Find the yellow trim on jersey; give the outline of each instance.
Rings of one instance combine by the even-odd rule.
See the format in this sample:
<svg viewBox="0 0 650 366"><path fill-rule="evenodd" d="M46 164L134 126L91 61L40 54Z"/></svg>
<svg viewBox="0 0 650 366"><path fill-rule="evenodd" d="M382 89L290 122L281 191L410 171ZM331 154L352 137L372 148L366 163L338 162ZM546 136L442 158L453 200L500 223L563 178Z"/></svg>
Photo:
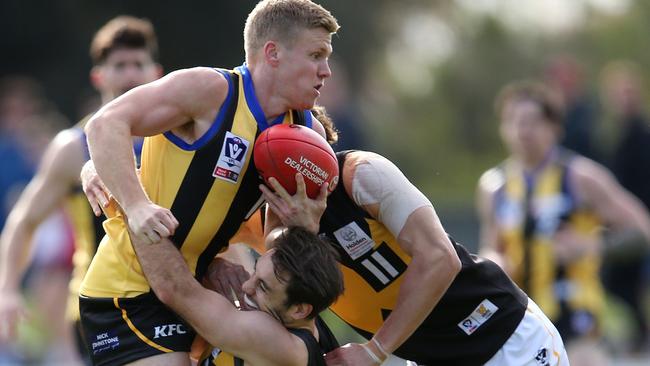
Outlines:
<svg viewBox="0 0 650 366"><path fill-rule="evenodd" d="M125 321L130 329L144 342L150 346L159 350L163 352L168 353L175 352L150 340L143 334L138 330L128 317L126 310L121 308L119 305L119 298L113 298L115 307L122 312L122 317Z"/></svg>

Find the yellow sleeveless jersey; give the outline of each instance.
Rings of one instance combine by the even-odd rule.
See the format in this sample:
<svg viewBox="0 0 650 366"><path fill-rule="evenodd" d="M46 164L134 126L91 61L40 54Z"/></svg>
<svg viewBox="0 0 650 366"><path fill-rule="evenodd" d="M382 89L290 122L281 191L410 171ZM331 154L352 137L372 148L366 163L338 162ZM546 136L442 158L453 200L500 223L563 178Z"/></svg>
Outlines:
<svg viewBox="0 0 650 366"><path fill-rule="evenodd" d="M512 278L538 304L551 320L555 320L560 314L562 304L566 304L571 310L587 310L597 316L601 314L604 303L604 296L599 279L600 260L597 254L590 254L570 264L561 266L555 262L553 247L553 235L562 227L566 225L584 235L598 235L600 223L596 217L578 205L570 184L570 164L572 156L568 151L559 150L552 152L547 162L527 178L520 167L510 160L495 169L501 176L503 184L494 197L495 216L498 228L499 240L509 261L513 268Z"/></svg>
<svg viewBox="0 0 650 366"><path fill-rule="evenodd" d="M211 128L193 144L188 144L170 132L146 138L143 148L140 179L147 195L154 203L170 209L180 223L171 239L181 252L191 271L200 279L216 254L227 246L229 240L237 231L244 220L255 212L262 201L258 186L261 182L252 160L253 144L258 134L270 125L281 123L300 123L311 127L311 114L307 111L291 111L268 123L256 98L250 71L244 65L232 71L216 70L228 78L229 92ZM150 291L131 244L124 218L119 214L104 222L106 234L81 286L81 294L90 297L132 297Z"/></svg>

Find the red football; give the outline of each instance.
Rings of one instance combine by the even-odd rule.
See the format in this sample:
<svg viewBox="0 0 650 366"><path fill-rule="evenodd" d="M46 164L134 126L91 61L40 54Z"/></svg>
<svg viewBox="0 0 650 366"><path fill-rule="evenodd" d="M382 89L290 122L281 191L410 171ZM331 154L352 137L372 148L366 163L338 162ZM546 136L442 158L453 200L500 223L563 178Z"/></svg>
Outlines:
<svg viewBox="0 0 650 366"><path fill-rule="evenodd" d="M292 196L296 191L295 173L301 173L305 181L307 194L311 199L317 197L321 186L324 182L329 182L329 192L333 191L339 179L339 174L337 158L331 147L323 137L310 128L296 124L290 125L283 124L270 127L263 131L256 140L254 147L254 160L256 168L269 187L268 179L273 176Z"/></svg>

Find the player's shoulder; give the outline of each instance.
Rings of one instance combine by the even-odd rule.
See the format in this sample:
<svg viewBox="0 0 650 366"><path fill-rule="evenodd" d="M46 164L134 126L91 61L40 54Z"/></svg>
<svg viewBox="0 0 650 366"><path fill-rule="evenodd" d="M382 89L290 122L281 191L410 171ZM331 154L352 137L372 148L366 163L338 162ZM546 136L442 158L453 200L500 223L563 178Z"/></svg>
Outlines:
<svg viewBox="0 0 650 366"><path fill-rule="evenodd" d="M573 186L573 190L577 192L582 192L582 197L589 197L589 192L605 192L618 184L613 174L605 167L599 163L591 159L576 154L568 168L569 179L569 183Z"/></svg>
<svg viewBox="0 0 650 366"><path fill-rule="evenodd" d="M167 78L182 82L198 83L197 86L206 85L215 85L227 83L226 76L216 68L198 66L196 67L188 68L176 70L168 74Z"/></svg>
<svg viewBox="0 0 650 366"><path fill-rule="evenodd" d="M484 172L480 177L478 183L478 187L479 191L486 193L493 193L500 189L504 185L506 181L504 171L502 166L497 166L489 169Z"/></svg>
<svg viewBox="0 0 650 366"><path fill-rule="evenodd" d="M61 131L50 142L44 155L45 163L41 164L41 169L46 169L50 171L56 171L57 177L66 177L66 179L74 180L78 179L81 168L87 159L85 136L82 130L76 127L72 127Z"/></svg>
<svg viewBox="0 0 650 366"><path fill-rule="evenodd" d="M352 192L352 187L353 181L361 179L370 183L374 180L380 179L383 174L390 174L401 173L394 163L387 158L379 154L368 151L355 150L348 153L345 158L342 177L345 188L348 193ZM365 168L365 174L358 176L357 171L361 165Z"/></svg>
<svg viewBox="0 0 650 366"><path fill-rule="evenodd" d="M375 152L359 150L354 150L356 151L352 151L346 155L345 164L351 166L356 166L362 164L371 164L381 162L388 162L392 164L389 159Z"/></svg>
<svg viewBox="0 0 650 366"><path fill-rule="evenodd" d="M57 152L68 154L83 154L85 150L85 135L82 129L75 126L60 131L51 141L49 147L50 153Z"/></svg>
<svg viewBox="0 0 650 366"><path fill-rule="evenodd" d="M164 90L177 100L185 101L194 108L197 106L203 106L208 109L221 104L228 93L229 89L229 82L224 75L216 69L208 67L192 67L194 68L180 69L172 72L167 75L158 81L161 90Z"/></svg>

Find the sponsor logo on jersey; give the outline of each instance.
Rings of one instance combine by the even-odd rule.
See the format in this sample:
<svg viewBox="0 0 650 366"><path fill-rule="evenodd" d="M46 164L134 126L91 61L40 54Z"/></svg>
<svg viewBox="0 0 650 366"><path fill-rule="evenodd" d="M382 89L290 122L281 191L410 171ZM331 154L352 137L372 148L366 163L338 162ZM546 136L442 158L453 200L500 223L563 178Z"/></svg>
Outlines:
<svg viewBox="0 0 650 366"><path fill-rule="evenodd" d="M168 324L166 325L154 326L154 339L172 336L178 334L186 334L186 330L182 324Z"/></svg>
<svg viewBox="0 0 650 366"><path fill-rule="evenodd" d="M549 360L549 351L545 348L541 348L537 353L535 357L536 362L541 365L544 366L548 366L550 365Z"/></svg>
<svg viewBox="0 0 650 366"><path fill-rule="evenodd" d="M372 250L375 246L375 242L360 228L356 222L352 222L335 231L334 230L334 235L338 242L353 260L357 259Z"/></svg>
<svg viewBox="0 0 650 366"><path fill-rule="evenodd" d="M113 332L109 331L95 335L91 340L91 346L93 354L97 354L106 351L110 350L114 350L120 346L119 338Z"/></svg>
<svg viewBox="0 0 650 366"><path fill-rule="evenodd" d="M492 317L499 308L491 302L489 300L485 299L478 305L470 315L461 321L458 325L467 335L471 335L475 331L482 325L491 317Z"/></svg>
<svg viewBox="0 0 650 366"><path fill-rule="evenodd" d="M216 166L212 175L216 178L224 180L232 183L236 183L241 173L250 144L247 140L228 131L226 134L224 143Z"/></svg>

